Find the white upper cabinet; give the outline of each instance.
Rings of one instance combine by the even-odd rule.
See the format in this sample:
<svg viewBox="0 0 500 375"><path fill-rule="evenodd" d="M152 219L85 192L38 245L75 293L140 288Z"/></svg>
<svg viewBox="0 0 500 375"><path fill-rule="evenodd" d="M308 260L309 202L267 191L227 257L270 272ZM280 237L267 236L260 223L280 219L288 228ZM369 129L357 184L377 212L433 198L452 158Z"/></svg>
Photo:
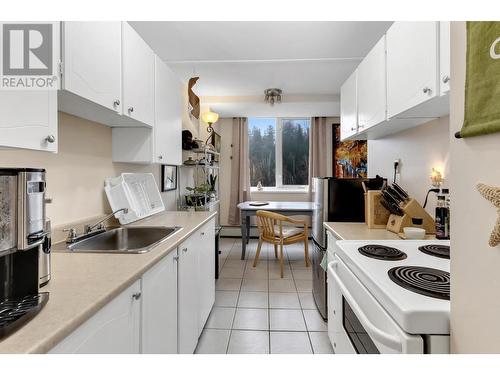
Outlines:
<svg viewBox="0 0 500 375"><path fill-rule="evenodd" d="M52 90L26 90L22 89L0 90L0 147L31 149L32 150L58 152L58 107L57 88ZM57 68L60 58L60 23L54 21L52 30L55 41L52 52L52 58ZM57 72L52 72L53 75L57 75Z"/></svg>
<svg viewBox="0 0 500 375"><path fill-rule="evenodd" d="M154 126L154 102L155 56L152 50L133 28L126 22L122 22L122 71L123 101L122 114L150 126Z"/></svg>
<svg viewBox="0 0 500 375"><path fill-rule="evenodd" d="M388 118L396 117L406 111L439 95L439 89L437 76L438 72L438 22L395 22L387 32L387 114Z"/></svg>
<svg viewBox="0 0 500 375"><path fill-rule="evenodd" d="M178 165L182 165L182 114L183 108L182 85L180 81L166 64L159 58L155 56L155 125L153 129L145 127L115 127L112 131L112 149L113 161L145 164L156 163Z"/></svg>
<svg viewBox="0 0 500 375"><path fill-rule="evenodd" d="M386 41L384 36L374 47L360 64L357 71L357 81L358 115L359 131L365 130L377 124L386 120L387 97L386 84Z"/></svg>
<svg viewBox="0 0 500 375"><path fill-rule="evenodd" d="M0 147L8 147L57 152L58 144L57 91L0 91Z"/></svg>
<svg viewBox="0 0 500 375"><path fill-rule="evenodd" d="M154 162L178 165L182 164L182 113L183 107L182 86L181 82L168 66L156 55L155 60L155 112L154 143L155 149L153 157Z"/></svg>
<svg viewBox="0 0 500 375"><path fill-rule="evenodd" d="M119 113L121 112L121 82L122 78L121 67L121 39L122 29L121 22L64 22L62 27L63 41L62 45L63 69L63 89L68 91L92 102Z"/></svg>
<svg viewBox="0 0 500 375"><path fill-rule="evenodd" d="M449 20L444 22L440 22L439 37L439 42L440 60L439 58L440 76L439 78L440 82L440 94L444 95L448 93L450 89L450 28L450 24Z"/></svg>
<svg viewBox="0 0 500 375"><path fill-rule="evenodd" d="M357 82L357 71L355 71L344 83L341 88L341 102L340 106L341 112L341 141L357 133L358 131L358 125Z"/></svg>
<svg viewBox="0 0 500 375"><path fill-rule="evenodd" d="M142 328L141 332L142 340L142 353L149 354L177 354L177 262L178 258L176 249L163 258L163 259L142 276Z"/></svg>

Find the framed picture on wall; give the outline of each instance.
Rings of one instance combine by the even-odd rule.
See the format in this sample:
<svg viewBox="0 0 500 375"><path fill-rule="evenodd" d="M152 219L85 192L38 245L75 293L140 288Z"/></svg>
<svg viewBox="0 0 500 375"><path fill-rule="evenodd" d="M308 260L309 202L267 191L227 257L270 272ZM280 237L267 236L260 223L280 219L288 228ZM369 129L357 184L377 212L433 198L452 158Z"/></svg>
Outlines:
<svg viewBox="0 0 500 375"><path fill-rule="evenodd" d="M175 190L177 189L177 166L171 165L162 165L161 168L161 191L163 192Z"/></svg>
<svg viewBox="0 0 500 375"><path fill-rule="evenodd" d="M340 124L334 124L333 125L332 139L333 145L333 176L337 178L367 178L367 141L363 140L345 141L340 141Z"/></svg>

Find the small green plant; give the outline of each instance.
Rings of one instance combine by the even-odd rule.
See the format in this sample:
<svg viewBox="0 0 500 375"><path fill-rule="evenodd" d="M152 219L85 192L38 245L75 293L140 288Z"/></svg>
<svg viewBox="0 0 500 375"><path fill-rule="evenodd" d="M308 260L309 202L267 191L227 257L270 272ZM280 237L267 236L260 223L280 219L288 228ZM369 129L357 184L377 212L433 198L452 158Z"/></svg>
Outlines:
<svg viewBox="0 0 500 375"><path fill-rule="evenodd" d="M217 176L215 175L209 175L207 181L207 185L208 183L210 187L210 191L216 192L216 186Z"/></svg>

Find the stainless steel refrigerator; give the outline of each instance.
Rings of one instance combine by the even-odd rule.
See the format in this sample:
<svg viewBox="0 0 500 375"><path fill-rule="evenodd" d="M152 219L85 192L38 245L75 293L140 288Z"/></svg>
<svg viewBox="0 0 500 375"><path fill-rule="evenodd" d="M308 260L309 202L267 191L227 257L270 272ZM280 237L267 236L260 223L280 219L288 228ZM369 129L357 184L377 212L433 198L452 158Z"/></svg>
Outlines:
<svg viewBox="0 0 500 375"><path fill-rule="evenodd" d="M385 179L379 178L370 179L356 178L341 179L330 177L314 177L312 180L313 188L312 186L313 199L315 206L312 219L312 238L313 242L312 251L313 293L314 300L319 312L326 321L327 317L327 296L326 271L320 266L327 249L327 240L326 231L323 227L323 222L364 222L365 218L364 195L364 190L362 184L364 181L368 189L380 189Z"/></svg>

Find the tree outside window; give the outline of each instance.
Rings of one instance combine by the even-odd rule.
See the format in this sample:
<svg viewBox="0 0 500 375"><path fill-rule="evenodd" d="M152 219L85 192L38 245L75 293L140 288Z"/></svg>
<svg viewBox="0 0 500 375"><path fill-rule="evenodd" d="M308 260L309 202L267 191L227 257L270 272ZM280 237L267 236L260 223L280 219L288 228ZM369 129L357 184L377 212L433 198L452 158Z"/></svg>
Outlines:
<svg viewBox="0 0 500 375"><path fill-rule="evenodd" d="M305 188L308 184L309 142L310 118L249 118L249 144L250 178L251 186L255 187L260 180L263 187L276 188Z"/></svg>

